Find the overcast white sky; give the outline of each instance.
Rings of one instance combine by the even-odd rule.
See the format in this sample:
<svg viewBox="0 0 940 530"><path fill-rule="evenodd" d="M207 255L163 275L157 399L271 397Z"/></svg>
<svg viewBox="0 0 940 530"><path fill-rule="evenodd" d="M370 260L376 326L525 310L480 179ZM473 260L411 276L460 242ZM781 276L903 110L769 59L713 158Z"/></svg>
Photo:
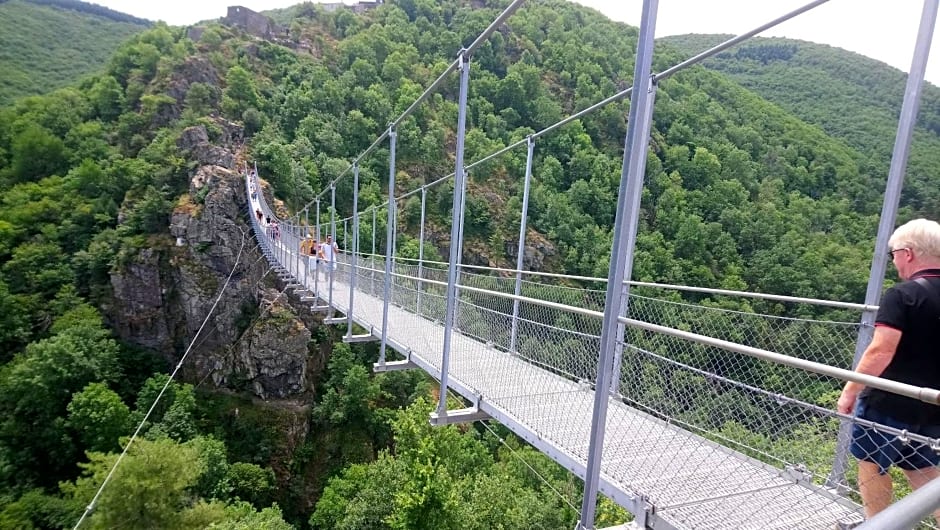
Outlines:
<svg viewBox="0 0 940 530"><path fill-rule="evenodd" d="M783 36L827 44L851 50L887 63L906 72L910 67L913 49L923 4L922 0L832 0L761 35L768 36ZM807 3L810 0L660 0L656 36L663 36L690 33L743 33ZM187 25L199 21L224 16L228 5L241 5L257 11L289 6L300 2L296 0L173 0L152 1L132 0L90 0L96 3L136 16L153 20L163 20L172 25ZM641 0L576 0L581 4L597 9L612 19L639 26ZM938 31L931 50L926 78L936 85L940 85L940 31Z"/></svg>

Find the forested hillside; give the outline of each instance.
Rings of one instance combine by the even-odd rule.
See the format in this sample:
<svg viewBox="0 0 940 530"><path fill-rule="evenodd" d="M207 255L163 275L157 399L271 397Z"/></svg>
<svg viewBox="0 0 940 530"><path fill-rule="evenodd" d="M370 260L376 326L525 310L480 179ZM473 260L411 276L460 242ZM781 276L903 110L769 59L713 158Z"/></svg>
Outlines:
<svg viewBox="0 0 940 530"><path fill-rule="evenodd" d="M756 38L706 61L706 67L724 73L737 82L809 123L815 124L834 137L842 139L861 154L869 156L872 173L885 174L889 166L907 74L880 62L842 49L819 44L783 38ZM923 91L917 129L912 146L903 198L904 204L925 215L936 218L940 212L935 191L940 169L940 89L926 82ZM691 56L729 37L725 35L681 35L661 39Z"/></svg>
<svg viewBox="0 0 940 530"><path fill-rule="evenodd" d="M5 0L0 3L0 106L8 104L18 97L40 94L77 82L82 76L100 71L102 65L127 38L146 29L151 23L100 6L73 0Z"/></svg>
<svg viewBox="0 0 940 530"><path fill-rule="evenodd" d="M290 36L277 44L213 22L192 42L183 29L160 25L132 37L79 85L0 107L0 401L0 528L71 528L192 338L197 326L240 252L236 235L243 228L244 192L237 184L240 165L253 159L285 211L293 213L340 173L505 7L504 1L397 0L360 15L344 8L330 13L308 3L276 14ZM87 524L89 528L286 528L405 529L572 528L582 484L497 426L430 429L426 415L435 393L422 374L369 374L376 347L338 344L336 332L281 299L275 281L261 272L257 253L237 276L239 292L215 318L213 335L201 337L179 383L174 383ZM853 301L862 300L885 179L871 156L715 72L697 67L663 82L657 95L634 277L641 279ZM561 0L547 0L523 8L473 56L466 146L469 163L629 86L637 30ZM606 277L628 104L621 101L544 137L536 145L529 236L541 269ZM464 262L513 266L525 155L520 149L471 172ZM453 78L398 129L398 195L453 171L457 82ZM446 182L428 195L428 256L448 254L452 189ZM362 162L360 208L380 204L387 197L388 151L383 145ZM269 389L250 367L288 357L298 357L297 387ZM413 258L419 210L413 199L401 208L398 254ZM907 199L910 214L938 199L938 189L924 187ZM243 343L267 336L285 348L260 361L260 348ZM675 63L682 55L664 44L657 48L656 71ZM336 192L339 215L349 215L350 179L342 179ZM598 523L623 523L624 514L605 502ZM825 393L810 387L804 394L825 404ZM748 309L746 303L721 302L728 309ZM361 234L373 231L367 217Z"/></svg>

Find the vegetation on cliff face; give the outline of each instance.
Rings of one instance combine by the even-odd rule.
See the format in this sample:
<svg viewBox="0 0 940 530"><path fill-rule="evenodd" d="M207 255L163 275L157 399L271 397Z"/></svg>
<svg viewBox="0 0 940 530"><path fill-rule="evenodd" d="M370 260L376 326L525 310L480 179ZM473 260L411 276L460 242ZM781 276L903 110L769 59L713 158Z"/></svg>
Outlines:
<svg viewBox="0 0 940 530"><path fill-rule="evenodd" d="M233 142L222 120L241 122L253 156L287 208L299 208L332 179L496 16L503 2L396 0L359 16L344 8L330 14L308 3L277 14L290 29L290 48L211 23L195 43L181 29L157 26L128 40L107 60L103 72L45 96L24 97L0 112L0 381L0 527L57 528L73 525L123 442L165 381L165 357L116 340L105 325L113 297L110 275L145 252L167 248L170 211L188 189L199 158L180 150L184 129L201 125L210 141ZM336 345L326 328L314 331L309 351L330 353L325 372L313 375L305 402L254 403L233 376L230 389L209 389L205 381L176 382L89 523L106 528L119 519L138 527L199 528L313 527L318 528L489 528L498 515L532 528L571 528L581 488L569 475L495 426L508 448L483 427L430 429L426 425L428 382L421 373L369 374L375 348ZM811 125L717 73L697 67L662 83L657 98L634 276L638 279L856 301L862 299L884 179L880 160L852 137ZM524 7L473 56L466 155L471 162L629 85L636 31L571 4L552 0ZM537 141L529 222L547 267L554 272L606 276L628 104L621 101ZM466 261L510 265L519 219L524 154L520 149L473 172L468 200ZM452 171L457 85L453 79L399 128L398 195ZM386 197L387 148L381 147L362 163L360 207L377 205ZM428 196L431 252L446 254L451 188L443 184ZM905 197L905 216L935 213L938 189L924 185ZM412 253L417 232L416 203L402 204L399 253ZM680 54L662 45L656 59L657 71L677 61ZM338 213L349 215L349 178L338 187ZM548 485L521 468L519 457L537 469ZM623 514L605 505L607 522L621 522ZM938 119L925 104L927 130ZM253 320L260 312L249 307L243 319ZM361 234L372 236L368 217ZM15 0L0 9L25 5Z"/></svg>
<svg viewBox="0 0 940 530"><path fill-rule="evenodd" d="M8 104L18 97L40 94L75 83L81 77L100 71L102 66L126 38L146 30L150 22L112 11L100 6L72 0L10 0L0 2L0 106Z"/></svg>

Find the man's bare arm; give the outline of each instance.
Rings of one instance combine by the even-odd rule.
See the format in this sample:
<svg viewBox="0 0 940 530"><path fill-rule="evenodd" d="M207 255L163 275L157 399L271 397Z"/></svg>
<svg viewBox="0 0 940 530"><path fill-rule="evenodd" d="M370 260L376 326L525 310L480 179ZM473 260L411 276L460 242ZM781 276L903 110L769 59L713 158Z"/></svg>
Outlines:
<svg viewBox="0 0 940 530"><path fill-rule="evenodd" d="M894 356L902 335L900 330L885 326L877 326L872 341L866 349L855 371L861 373L876 376L880 376L890 363ZM852 382L846 382L838 402L838 412L845 414L851 414L859 394L864 388L863 384Z"/></svg>

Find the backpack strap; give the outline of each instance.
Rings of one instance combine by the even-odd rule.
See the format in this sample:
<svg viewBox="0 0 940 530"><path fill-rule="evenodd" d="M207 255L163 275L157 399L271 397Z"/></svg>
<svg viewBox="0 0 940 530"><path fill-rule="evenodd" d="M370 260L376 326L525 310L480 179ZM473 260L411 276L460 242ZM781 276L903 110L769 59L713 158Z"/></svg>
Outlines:
<svg viewBox="0 0 940 530"><path fill-rule="evenodd" d="M914 278L913 282L919 285L926 290L937 303L940 304L940 291L934 288L933 287L926 277L919 277L915 279Z"/></svg>

